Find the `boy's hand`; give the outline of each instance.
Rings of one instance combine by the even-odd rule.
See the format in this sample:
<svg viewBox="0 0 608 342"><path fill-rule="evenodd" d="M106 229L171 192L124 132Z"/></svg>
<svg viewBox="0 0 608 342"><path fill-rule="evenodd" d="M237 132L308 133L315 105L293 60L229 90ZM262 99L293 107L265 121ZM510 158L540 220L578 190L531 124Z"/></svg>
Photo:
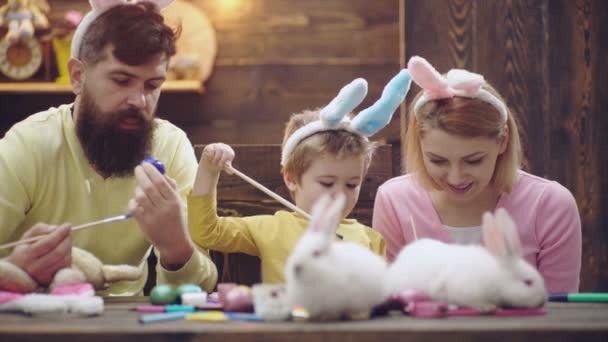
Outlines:
<svg viewBox="0 0 608 342"><path fill-rule="evenodd" d="M218 173L223 170L226 165L230 166L235 156L235 152L229 145L221 143L213 143L215 144L210 144L205 147L202 154L199 166L204 168L210 173Z"/></svg>
<svg viewBox="0 0 608 342"><path fill-rule="evenodd" d="M36 236L45 236L37 241L27 244L18 245L6 259L8 261L18 266L24 270L39 284L45 286L51 283L56 272L63 268L71 267L71 251L72 247L71 232L71 226L66 224L59 226L38 223L29 230L23 235L22 239L30 238Z"/></svg>

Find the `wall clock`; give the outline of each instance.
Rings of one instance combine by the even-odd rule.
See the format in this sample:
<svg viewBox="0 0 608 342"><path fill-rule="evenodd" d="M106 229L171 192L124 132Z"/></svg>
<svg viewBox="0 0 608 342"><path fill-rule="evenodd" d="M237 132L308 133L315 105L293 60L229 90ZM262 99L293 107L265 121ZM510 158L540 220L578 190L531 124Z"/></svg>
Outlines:
<svg viewBox="0 0 608 342"><path fill-rule="evenodd" d="M15 80L24 80L30 78L37 72L41 65L43 60L41 44L39 43L37 39L33 37L13 43L3 39L0 43L0 71L9 78Z"/></svg>

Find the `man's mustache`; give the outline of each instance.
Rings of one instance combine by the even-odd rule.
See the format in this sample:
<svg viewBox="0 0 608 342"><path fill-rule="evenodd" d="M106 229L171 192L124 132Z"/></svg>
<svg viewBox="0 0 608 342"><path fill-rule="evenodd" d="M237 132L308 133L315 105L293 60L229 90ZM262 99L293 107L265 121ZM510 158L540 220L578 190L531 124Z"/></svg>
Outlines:
<svg viewBox="0 0 608 342"><path fill-rule="evenodd" d="M134 109L129 109L121 111L116 113L113 118L112 123L114 125L118 124L120 121L128 119L131 120L136 120L138 124L143 124L152 121L152 118L146 116L142 111L132 108Z"/></svg>

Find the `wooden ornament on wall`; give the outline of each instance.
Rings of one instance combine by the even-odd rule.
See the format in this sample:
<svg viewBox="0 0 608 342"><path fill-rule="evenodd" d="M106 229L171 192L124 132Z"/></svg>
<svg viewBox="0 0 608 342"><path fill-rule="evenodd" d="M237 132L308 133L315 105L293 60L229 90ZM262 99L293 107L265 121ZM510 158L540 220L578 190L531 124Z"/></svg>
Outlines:
<svg viewBox="0 0 608 342"><path fill-rule="evenodd" d="M215 31L210 21L204 12L196 6L184 0L178 0L162 11L162 13L169 25L175 28L181 25L181 34L177 42L177 53L170 61L169 79L198 79L202 82L208 79L211 73L217 52L217 43Z"/></svg>
<svg viewBox="0 0 608 342"><path fill-rule="evenodd" d="M42 64L42 48L40 43L34 38L29 38L16 43L12 43L6 39L0 40L0 72L11 79L21 81L29 78L35 74Z"/></svg>
<svg viewBox="0 0 608 342"><path fill-rule="evenodd" d="M51 51L51 43L49 39L49 30L41 29L36 31L34 36L17 42L12 43L4 39L0 40L0 82L5 82L40 81L52 81L54 74L53 65L54 61ZM6 32L4 29L0 29L0 36Z"/></svg>

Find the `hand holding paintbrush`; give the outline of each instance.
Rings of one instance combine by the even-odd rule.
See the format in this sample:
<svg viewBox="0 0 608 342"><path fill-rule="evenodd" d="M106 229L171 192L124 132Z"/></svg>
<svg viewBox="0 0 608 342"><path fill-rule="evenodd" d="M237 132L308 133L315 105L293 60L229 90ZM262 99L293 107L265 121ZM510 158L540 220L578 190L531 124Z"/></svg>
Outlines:
<svg viewBox="0 0 608 342"><path fill-rule="evenodd" d="M125 214L93 221L72 227L71 230L72 232L80 230L98 226L103 224L115 222L131 218L133 214ZM42 239L47 235L39 235L23 239L10 243L5 244L0 246L0 250L1 250L17 246L22 244L26 244L33 243ZM143 162L149 163L153 165L161 174L165 174L165 167L163 163L157 159L150 157L146 157Z"/></svg>

